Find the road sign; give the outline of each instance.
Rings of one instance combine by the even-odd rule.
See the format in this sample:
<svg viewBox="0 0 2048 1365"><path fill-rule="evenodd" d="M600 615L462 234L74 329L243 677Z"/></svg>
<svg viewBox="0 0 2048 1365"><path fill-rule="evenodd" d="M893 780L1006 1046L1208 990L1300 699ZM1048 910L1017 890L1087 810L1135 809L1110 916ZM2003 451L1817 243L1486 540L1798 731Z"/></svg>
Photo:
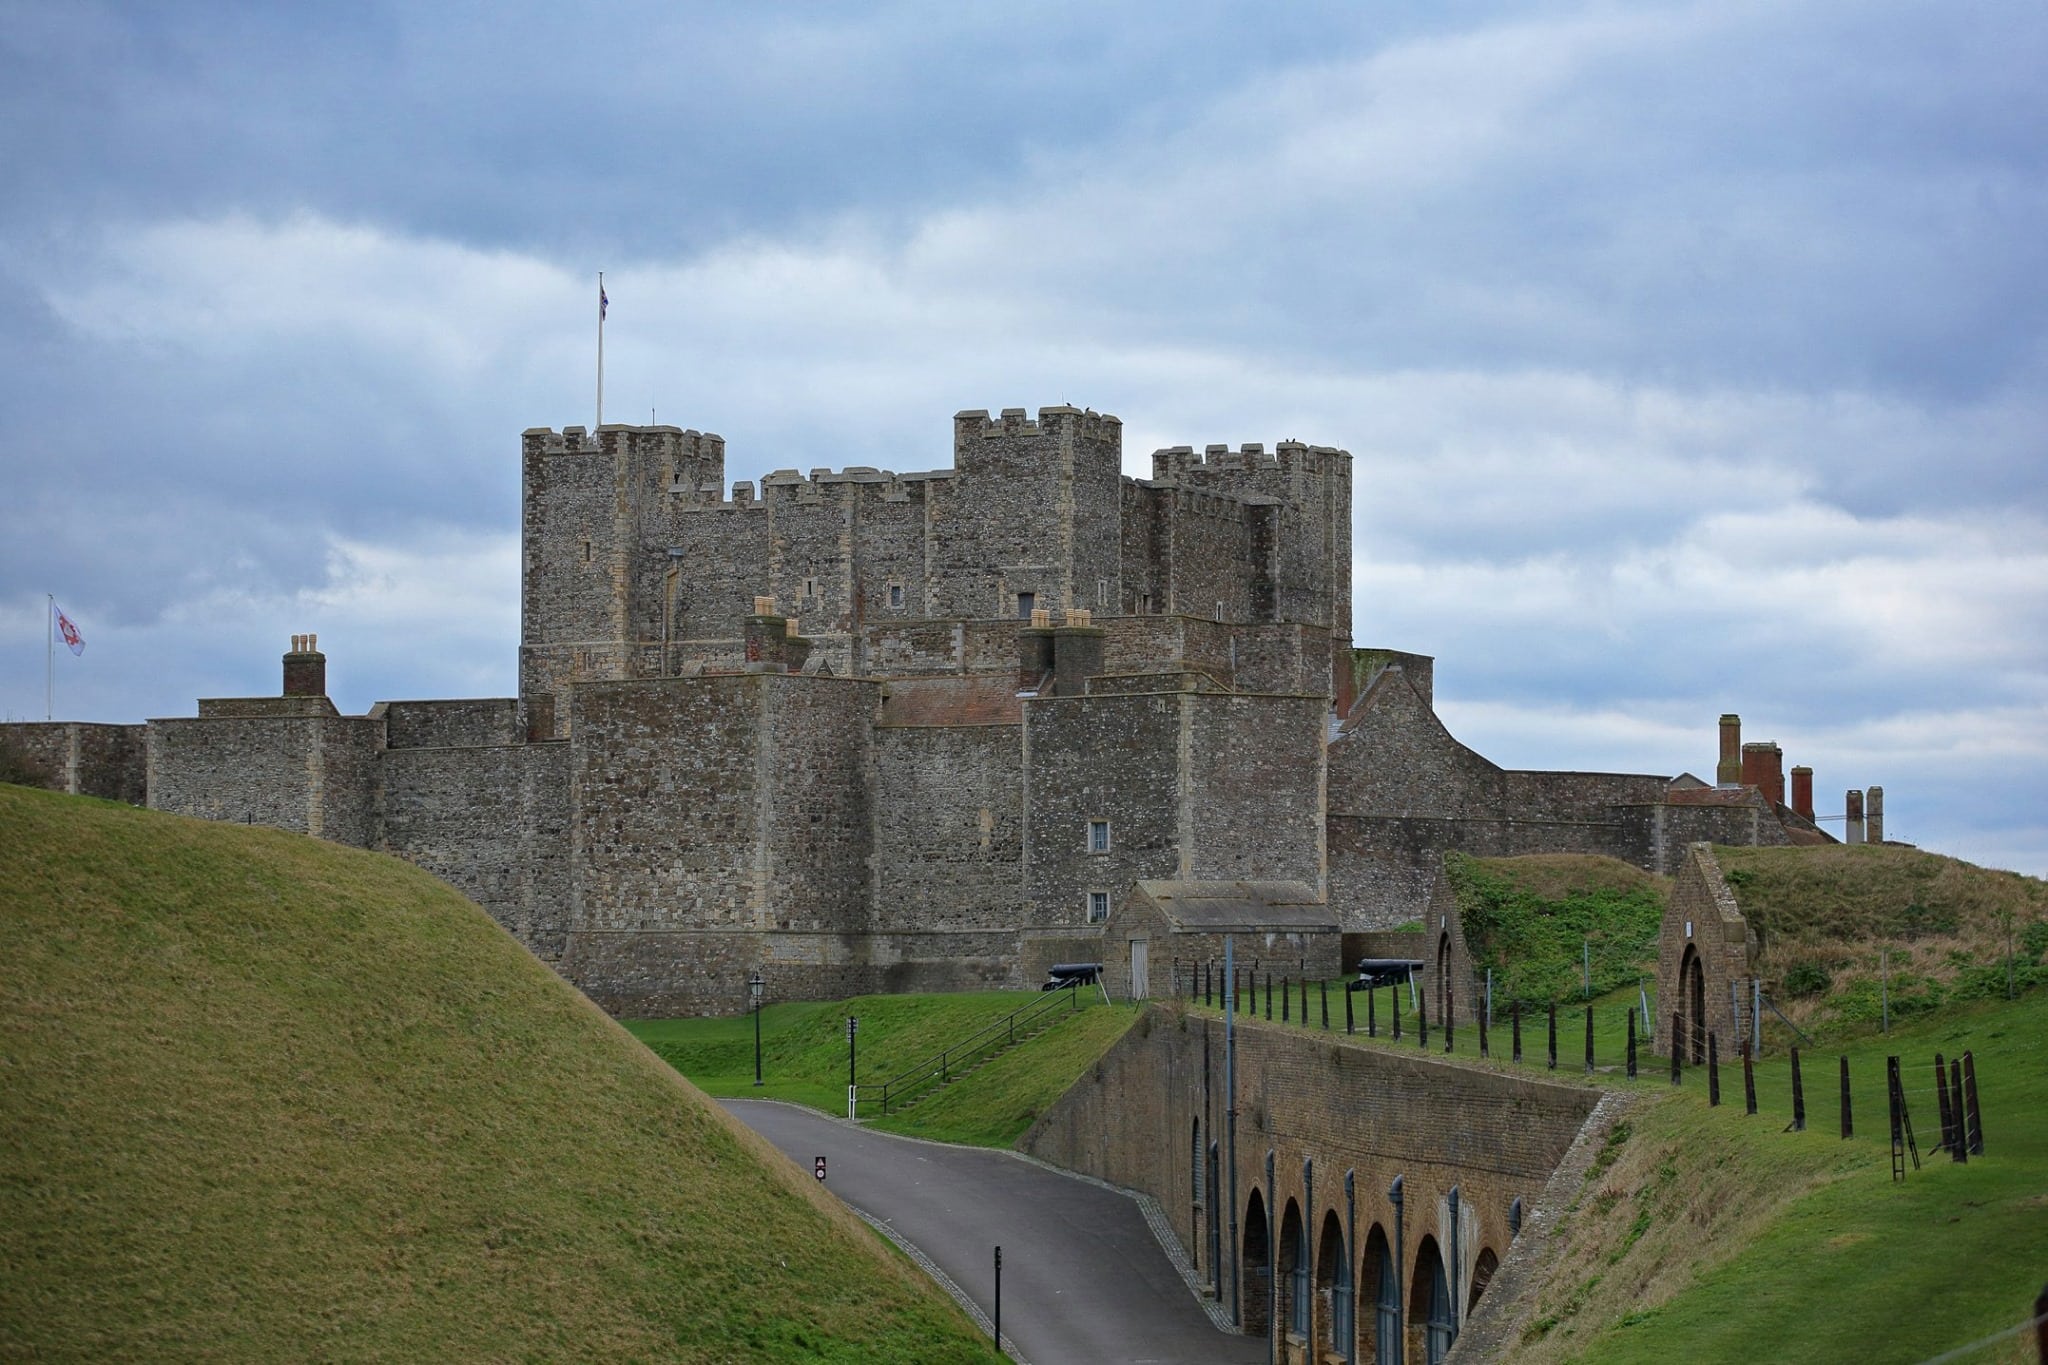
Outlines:
<svg viewBox="0 0 2048 1365"><path fill-rule="evenodd" d="M814 1174L816 1179L821 1182L825 1181L827 1177L827 1158L821 1155L814 1159Z"/></svg>

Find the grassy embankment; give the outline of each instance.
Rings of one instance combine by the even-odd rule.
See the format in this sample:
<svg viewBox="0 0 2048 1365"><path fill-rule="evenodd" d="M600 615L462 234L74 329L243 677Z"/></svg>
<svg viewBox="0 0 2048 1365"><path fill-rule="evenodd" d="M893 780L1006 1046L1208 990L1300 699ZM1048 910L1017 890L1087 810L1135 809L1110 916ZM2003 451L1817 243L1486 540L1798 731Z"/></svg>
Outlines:
<svg viewBox="0 0 2048 1365"><path fill-rule="evenodd" d="M753 1086L753 1018L626 1021L628 1029L708 1093L722 1097L786 1099L838 1114L845 1113L848 1054L843 1021L850 1015L860 1018L857 1055L861 1119L880 1129L940 1140L990 1146L1009 1146L1134 1022L1138 1011L1128 1004L1107 1006L1083 994L1072 1011L1065 995L1048 1004L1054 1023L899 1114L881 1115L881 1085L1019 1008L1046 998L1022 991L920 996L872 996L831 1003L796 1003L766 1006L761 1017L763 1087Z"/></svg>
<svg viewBox="0 0 2048 1365"><path fill-rule="evenodd" d="M1723 1069L1724 1105L1710 1109L1697 1071L1674 1092L1665 1081L1639 1081L1648 1098L1627 1119L1561 1230L1561 1250L1517 1359L1640 1363L1676 1359L1916 1362L1993 1334L2026 1317L2048 1262L2048 994L2036 991L2015 1002L1971 1002L1892 1031L1803 1054L1808 1129L1791 1134L1790 1060L1780 1052L1758 1064L1759 1115L1744 1115L1739 1065ZM1951 1057L1973 1051L1982 1098L1986 1154L1962 1167L1930 1152L1940 1134L1931 1067L1935 1051ZM1924 1166L1896 1185L1891 1178L1885 1085L1886 1054L1899 1056ZM1855 1136L1839 1137L1839 1057L1850 1058ZM1970 1360L2031 1360L2015 1340Z"/></svg>
<svg viewBox="0 0 2048 1365"><path fill-rule="evenodd" d="M1803 1050L1808 1131L1791 1134L1790 1031L1773 1019L1757 1075L1759 1115L1745 1115L1739 1061L1723 1067L1723 1105L1710 1108L1699 1070L1671 1088L1667 1063L1642 1052L1640 1079L1630 1084L1620 1072L1637 977L1653 972L1656 930L1667 885L1603 858L1470 859L1457 874L1477 955L1496 966L1496 1018L1510 999L1561 999L1559 1080L1584 1084L1582 942L1594 940L1596 1082L1641 1097L1575 1204L1519 1360L1645 1361L1679 1359L1919 1361L1994 1333L2024 1317L2048 1261L2048 992L2026 990L2041 978L2043 884L1906 849L1720 850L1747 914L1763 926L1764 970L1788 1012L1819 1040ZM1928 1154L1939 1137L1931 1058L1973 1050L1983 1097L1988 1154L1964 1167ZM1925 1167L1891 1183L1885 1056L1899 1055ZM1895 1029L1876 1034L1875 946L1892 943ZM1504 1019L1489 1063L1477 1062L1474 1029L1460 1024L1457 1054L1462 1063L1512 1069ZM1811 961L1832 964L1827 988L1785 997L1784 978ZM1544 1065L1541 1005L1525 1012L1525 1073ZM1850 1058L1855 1136L1839 1137L1839 1057ZM1975 1361L2032 1359L2017 1339L1972 1357ZM2008 941L2019 1001L2004 1003ZM1377 993L1384 1047L1390 994Z"/></svg>
<svg viewBox="0 0 2048 1365"><path fill-rule="evenodd" d="M398 861L271 830L203 823L13 787L0 787L0 1358L286 1359L994 1360L955 1305L788 1163L692 1089L443 884Z"/></svg>

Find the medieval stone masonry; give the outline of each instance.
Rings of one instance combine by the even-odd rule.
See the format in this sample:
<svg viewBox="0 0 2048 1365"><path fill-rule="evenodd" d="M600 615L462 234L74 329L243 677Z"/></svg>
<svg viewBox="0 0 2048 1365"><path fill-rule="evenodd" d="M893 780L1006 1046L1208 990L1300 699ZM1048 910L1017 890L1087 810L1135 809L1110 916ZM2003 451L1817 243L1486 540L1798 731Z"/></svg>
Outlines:
<svg viewBox="0 0 2048 1365"><path fill-rule="evenodd" d="M382 702L360 717L336 712L315 636L293 637L281 697L201 700L196 717L129 726L11 725L6 734L67 787L210 819L261 822L397 854L448 880L608 1010L651 1015L738 1010L755 969L777 998L1033 984L1052 961L1127 959L1104 935L1137 882L1300 884L1350 937L1424 916L1445 852L1595 851L1674 873L1692 842L1777 843L1827 837L1761 785L1644 775L1507 772L1455 741L1433 712L1431 659L1351 645L1351 456L1302 442L1156 451L1150 480L1122 475L1121 422L1104 413L1060 407L955 416L950 469L781 471L726 487L721 437L662 425L524 433L522 623L516 699Z"/></svg>

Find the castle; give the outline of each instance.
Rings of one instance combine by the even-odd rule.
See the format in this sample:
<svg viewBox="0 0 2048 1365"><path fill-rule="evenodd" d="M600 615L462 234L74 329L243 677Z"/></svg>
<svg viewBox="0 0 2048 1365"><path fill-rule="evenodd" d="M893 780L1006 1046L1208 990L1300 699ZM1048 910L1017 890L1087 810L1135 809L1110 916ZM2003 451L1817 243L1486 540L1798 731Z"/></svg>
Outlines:
<svg viewBox="0 0 2048 1365"><path fill-rule="evenodd" d="M200 700L197 715L134 726L10 725L10 737L79 790L212 819L262 822L399 855L450 881L598 1003L620 1014L682 1014L742 1009L755 970L775 998L834 998L857 992L1032 985L1055 960L1103 960L1111 914L1143 881L1154 900L1200 900L1202 884L1285 884L1348 935L1418 919L1445 853L1600 852L1669 874L1694 840L1747 844L1828 840L1813 821L1810 771L1795 768L1789 804L1776 745L1745 745L1724 716L1718 777L1506 771L1455 741L1434 713L1429 658L1351 645L1351 456L1301 442L1156 451L1150 480L1123 476L1118 419L1066 406L955 416L952 468L925 472L783 470L726 488L721 438L668 426L526 431L523 438L522 628L515 699L383 702L355 717L331 705L316 637L294 637L279 697Z"/></svg>

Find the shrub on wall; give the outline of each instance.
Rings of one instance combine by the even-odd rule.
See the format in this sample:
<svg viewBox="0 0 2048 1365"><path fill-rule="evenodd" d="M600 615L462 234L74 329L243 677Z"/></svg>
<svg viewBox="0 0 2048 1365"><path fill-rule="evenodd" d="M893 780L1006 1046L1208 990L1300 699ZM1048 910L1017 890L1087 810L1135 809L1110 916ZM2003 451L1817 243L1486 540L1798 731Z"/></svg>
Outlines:
<svg viewBox="0 0 2048 1365"><path fill-rule="evenodd" d="M1453 854L1445 864L1458 899L1468 944L1479 969L1493 968L1496 1009L1516 1000L1531 1008L1584 996L1584 952L1590 944L1595 995L1633 983L1653 971L1664 906L1664 892L1653 884L1573 890L1551 898L1522 887L1470 857Z"/></svg>

